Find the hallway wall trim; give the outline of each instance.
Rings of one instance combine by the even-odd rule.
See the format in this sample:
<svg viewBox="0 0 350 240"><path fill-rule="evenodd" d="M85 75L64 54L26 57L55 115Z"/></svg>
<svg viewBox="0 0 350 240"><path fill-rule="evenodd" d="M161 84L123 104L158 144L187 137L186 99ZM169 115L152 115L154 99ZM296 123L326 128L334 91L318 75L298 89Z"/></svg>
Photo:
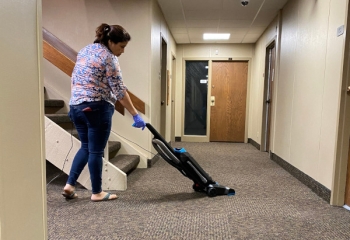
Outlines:
<svg viewBox="0 0 350 240"><path fill-rule="evenodd" d="M260 150L260 144L259 144L252 139L250 138L248 138L248 143L250 143L251 144L259 150Z"/></svg>
<svg viewBox="0 0 350 240"><path fill-rule="evenodd" d="M330 190L315 180L304 173L287 162L277 155L271 152L270 153L270 159L277 163L278 164L284 169L301 182L308 187L319 196L323 199L329 203L330 203L331 194L331 190Z"/></svg>

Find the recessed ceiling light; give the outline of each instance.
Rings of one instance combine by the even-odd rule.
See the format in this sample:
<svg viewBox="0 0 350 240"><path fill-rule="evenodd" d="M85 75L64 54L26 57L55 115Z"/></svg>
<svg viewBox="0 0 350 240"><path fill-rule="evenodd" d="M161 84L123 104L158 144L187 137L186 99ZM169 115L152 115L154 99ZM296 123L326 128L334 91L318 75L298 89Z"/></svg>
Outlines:
<svg viewBox="0 0 350 240"><path fill-rule="evenodd" d="M206 40L226 40L230 38L230 34L228 33L204 33L203 35L203 39Z"/></svg>

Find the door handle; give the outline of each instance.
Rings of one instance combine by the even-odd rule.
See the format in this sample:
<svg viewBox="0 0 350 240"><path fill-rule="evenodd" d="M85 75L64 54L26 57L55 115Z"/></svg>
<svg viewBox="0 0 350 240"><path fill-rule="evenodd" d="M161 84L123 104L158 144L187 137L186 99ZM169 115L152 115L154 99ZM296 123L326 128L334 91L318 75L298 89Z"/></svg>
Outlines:
<svg viewBox="0 0 350 240"><path fill-rule="evenodd" d="M164 105L165 101L161 101L161 105Z"/></svg>

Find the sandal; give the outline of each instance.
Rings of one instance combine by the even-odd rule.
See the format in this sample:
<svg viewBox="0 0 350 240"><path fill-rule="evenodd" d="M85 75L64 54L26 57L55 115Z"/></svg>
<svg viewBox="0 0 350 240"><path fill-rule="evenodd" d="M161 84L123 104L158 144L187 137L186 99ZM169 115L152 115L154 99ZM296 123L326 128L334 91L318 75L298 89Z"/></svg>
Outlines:
<svg viewBox="0 0 350 240"><path fill-rule="evenodd" d="M109 198L111 194L112 193L107 193L104 198L103 198L99 200L92 200L90 201L97 202L106 201L115 200L119 197L118 196L115 198L109 199Z"/></svg>
<svg viewBox="0 0 350 240"><path fill-rule="evenodd" d="M78 196L75 191L71 192L72 193L66 192L65 191L61 194L67 199L74 199L78 197Z"/></svg>

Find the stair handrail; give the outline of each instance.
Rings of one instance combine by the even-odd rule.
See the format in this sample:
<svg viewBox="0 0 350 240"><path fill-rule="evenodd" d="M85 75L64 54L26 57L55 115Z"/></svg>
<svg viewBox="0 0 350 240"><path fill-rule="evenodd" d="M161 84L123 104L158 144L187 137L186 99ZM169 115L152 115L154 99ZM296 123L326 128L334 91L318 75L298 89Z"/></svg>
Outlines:
<svg viewBox="0 0 350 240"><path fill-rule="evenodd" d="M59 39L54 35L50 32L44 28L42 28L43 38L43 54L44 58L50 62L69 76L71 77L75 64L77 56L77 52ZM128 90L129 95L132 102L135 108L141 113L145 114L145 103L135 95ZM115 110L119 112L120 114L125 115L125 109L118 100L115 105Z"/></svg>

